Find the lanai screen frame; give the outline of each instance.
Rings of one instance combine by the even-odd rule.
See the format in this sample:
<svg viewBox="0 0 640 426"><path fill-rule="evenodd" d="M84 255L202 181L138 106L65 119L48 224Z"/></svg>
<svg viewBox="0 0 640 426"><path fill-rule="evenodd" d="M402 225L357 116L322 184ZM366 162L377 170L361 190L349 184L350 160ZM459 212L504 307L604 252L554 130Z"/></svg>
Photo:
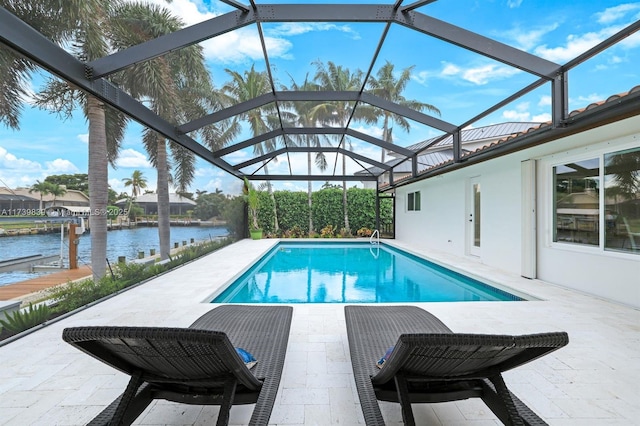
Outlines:
<svg viewBox="0 0 640 426"><path fill-rule="evenodd" d="M638 92L620 101L579 117L570 117L568 112L569 70L639 30L640 21L630 25L564 65L558 64L465 29L431 17L416 10L436 0L421 0L406 5L400 0L385 5L323 4L264 4L251 0L249 5L233 0L220 0L236 10L119 52L85 63L80 61L0 6L0 44L18 52L47 70L125 114L132 119L186 148L201 158L240 179L268 181L375 181L378 193L379 176L388 171L390 178L387 190L430 176L489 159L585 129L640 113L637 108ZM399 25L455 45L537 76L537 80L493 106L461 123L450 123L430 115L410 109L365 92L366 85L391 25ZM109 75L133 65L249 25L257 25L272 92L180 125L173 125L106 79ZM278 22L361 22L384 23L385 27L359 91L277 91L271 73L262 24ZM358 103L366 103L444 132L442 136L420 151L413 151L349 128L352 116L344 127L286 127L282 125L264 134L212 151L189 136L189 132L273 102L279 112L282 103L296 101L339 101L355 101L354 112ZM487 149L478 154L462 156L460 132L464 128L547 83L551 84L552 122L538 133L515 139L510 143ZM249 165L294 152L335 152L348 156L361 165L367 173L355 175L298 175L290 175L244 174L240 169ZM393 181L393 166L345 149L344 140L346 136L392 151L402 157L401 162L411 162L411 176L399 182ZM452 135L454 162L419 174L416 166L419 153ZM230 164L221 157L227 154L256 144L274 137L284 137L284 147L235 165ZM286 143L288 136L301 134L331 134L340 136L338 147L295 147Z"/></svg>

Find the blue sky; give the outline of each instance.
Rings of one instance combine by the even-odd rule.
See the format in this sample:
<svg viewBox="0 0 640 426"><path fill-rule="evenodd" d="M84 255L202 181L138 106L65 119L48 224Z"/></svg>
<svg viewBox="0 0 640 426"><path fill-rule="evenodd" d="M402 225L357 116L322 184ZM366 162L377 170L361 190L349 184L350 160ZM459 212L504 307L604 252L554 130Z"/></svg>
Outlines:
<svg viewBox="0 0 640 426"><path fill-rule="evenodd" d="M440 0L422 7L418 11L560 64L565 63L640 18L640 3L605 0L586 0L579 3L533 0ZM503 64L397 25L392 25L373 69L373 74L387 61L392 62L398 72L413 65L411 80L405 93L406 97L434 105L442 112L440 119L459 125L538 78ZM0 186L28 186L50 174L87 173L87 123L79 110L71 120L63 121L53 114L32 108L26 99L19 131L0 127ZM279 83L289 85L292 77L299 85L307 75L314 77L316 61L332 61L351 70L359 69L366 72L384 28L383 24L359 23L280 23L263 25L271 69ZM578 109L617 93L625 92L640 83L640 35L635 34L571 71L569 75L569 110ZM225 68L242 72L254 65L258 71L266 68L255 26L249 26L201 44L215 85L220 88L229 78ZM116 169L109 170L109 183L118 193L125 190L122 179L130 176L135 169L143 171L149 182L149 189L155 189L156 172L150 165L141 142L141 127L132 122L128 128ZM550 88L547 84L472 125L476 127L506 121L545 121L550 119ZM176 0L168 4L160 0L154 0L182 18L186 25L192 25L230 11L230 7L218 1ZM229 194L237 194L240 188L239 181L200 159L191 191L220 189ZM410 134L394 129L394 142L402 147L441 134L436 130L413 122ZM269 164L270 173L288 173L289 168L306 171L306 159L294 156L291 166L285 160ZM376 136L381 135L381 126L353 123L352 128ZM379 150L353 140L353 149L362 154L379 155ZM278 188L306 190L306 182L278 182ZM249 157L252 150L242 150L227 158L233 164ZM47 73L34 77L32 85L35 92ZM393 0L360 2L353 0L346 2L391 4ZM357 165L349 163L349 172L357 171ZM286 1L271 0L270 3L291 3ZM340 3L329 0L312 3ZM249 136L246 130L239 140ZM331 169L335 160L329 159Z"/></svg>

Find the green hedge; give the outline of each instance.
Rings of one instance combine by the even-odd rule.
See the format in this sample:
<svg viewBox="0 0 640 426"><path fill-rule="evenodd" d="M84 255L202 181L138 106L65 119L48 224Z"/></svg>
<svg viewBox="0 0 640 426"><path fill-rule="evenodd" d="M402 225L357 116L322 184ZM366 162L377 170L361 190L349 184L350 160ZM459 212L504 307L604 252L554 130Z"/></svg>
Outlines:
<svg viewBox="0 0 640 426"><path fill-rule="evenodd" d="M309 219L308 194L304 191L275 191L272 199L267 191L260 191L259 197L260 201L258 216L258 222L266 235L275 235L275 227L273 210L273 198L276 202L280 232L279 236L293 230L302 230L303 234L309 235ZM338 232L344 227L344 218L342 196L342 189L326 188L312 193L312 216L314 227L313 232L319 234L322 229L330 225ZM349 188L347 192L349 219L352 234L355 235L358 229L365 228L376 229L375 198L375 189ZM380 199L380 213L381 225L392 223L392 199Z"/></svg>

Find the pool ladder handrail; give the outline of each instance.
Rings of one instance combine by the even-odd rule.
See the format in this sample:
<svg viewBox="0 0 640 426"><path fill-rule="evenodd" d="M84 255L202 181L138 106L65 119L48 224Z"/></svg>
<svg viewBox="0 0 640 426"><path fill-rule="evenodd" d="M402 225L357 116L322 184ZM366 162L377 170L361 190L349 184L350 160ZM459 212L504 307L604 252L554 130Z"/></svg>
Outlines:
<svg viewBox="0 0 640 426"><path fill-rule="evenodd" d="M380 243L380 238L378 229L375 229L370 237L370 244L374 245ZM374 238L375 236L376 240L374 242Z"/></svg>

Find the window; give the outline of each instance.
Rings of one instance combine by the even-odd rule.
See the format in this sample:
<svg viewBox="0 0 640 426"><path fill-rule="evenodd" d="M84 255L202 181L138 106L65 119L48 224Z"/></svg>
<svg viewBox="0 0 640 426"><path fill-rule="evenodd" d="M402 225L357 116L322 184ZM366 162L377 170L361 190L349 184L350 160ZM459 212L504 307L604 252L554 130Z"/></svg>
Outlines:
<svg viewBox="0 0 640 426"><path fill-rule="evenodd" d="M560 165L553 168L554 182L554 206L555 214L554 218L555 230L554 241L558 241L599 246L599 240L599 165L599 158L594 158Z"/></svg>
<svg viewBox="0 0 640 426"><path fill-rule="evenodd" d="M629 252L640 254L640 148L634 148L629 150L621 151L604 155L604 185L605 223L604 227L605 235L605 249Z"/></svg>
<svg viewBox="0 0 640 426"><path fill-rule="evenodd" d="M417 192L412 192L408 194L408 201L407 210L410 211L421 211L420 191L415 191Z"/></svg>
<svg viewBox="0 0 640 426"><path fill-rule="evenodd" d="M600 247L606 250L627 252L640 254L640 147L605 154L600 156L553 166L553 208L554 230L553 241L558 242Z"/></svg>

